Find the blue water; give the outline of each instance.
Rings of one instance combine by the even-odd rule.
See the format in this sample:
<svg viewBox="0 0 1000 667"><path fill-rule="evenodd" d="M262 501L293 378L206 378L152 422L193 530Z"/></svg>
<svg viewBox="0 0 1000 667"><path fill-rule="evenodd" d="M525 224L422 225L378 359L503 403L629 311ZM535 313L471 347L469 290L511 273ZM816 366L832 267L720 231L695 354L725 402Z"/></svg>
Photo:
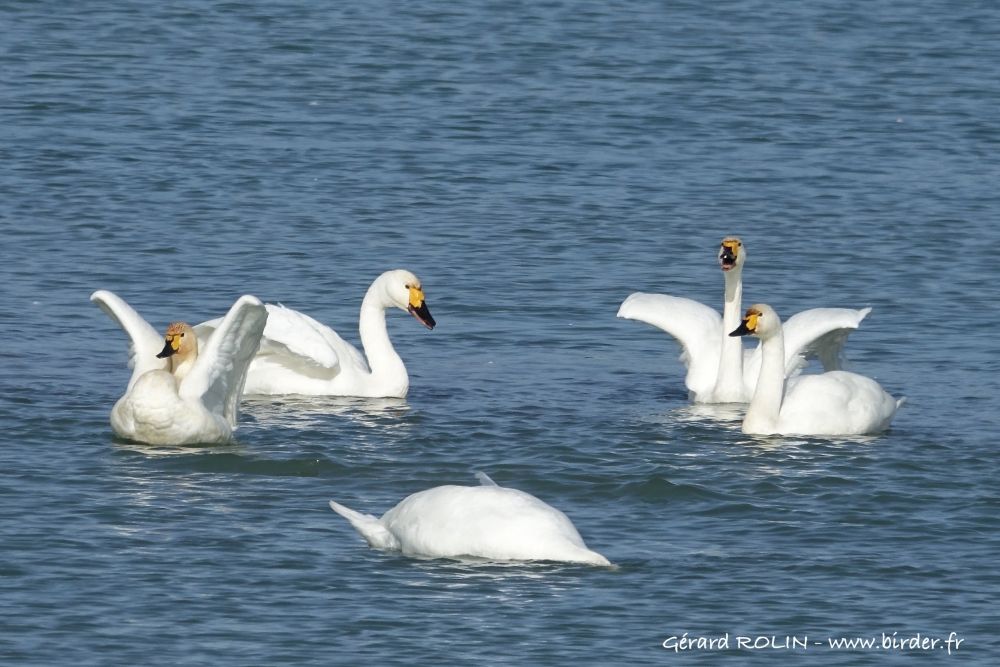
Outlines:
<svg viewBox="0 0 1000 667"><path fill-rule="evenodd" d="M1000 659L998 474L997 213L1000 208L1000 6L992 2L558 2L103 2L7 2L0 16L0 663L15 665L810 664L995 664ZM438 327L430 333L401 312L390 317L390 333L411 374L407 400L246 401L235 445L157 449L115 439L107 419L128 378L125 335L87 299L98 287L118 292L155 326L217 317L243 292L303 310L355 341L359 300L375 275L399 266L419 274ZM765 300L785 316L814 305L874 308L848 345L851 365L909 400L885 436L842 440L746 437L739 430L739 411L700 411L687 404L678 345L654 328L614 318L619 304L632 291L666 292L722 307L716 244L726 234L740 234L748 248L744 304ZM328 498L379 515L409 493L440 484L472 484L475 470L558 506L617 568L421 560L373 551L327 505ZM811 642L895 634L963 639L958 650L833 650ZM810 648L737 650L736 636L809 637ZM686 632L691 638L730 636L731 649L670 652L661 643Z"/></svg>

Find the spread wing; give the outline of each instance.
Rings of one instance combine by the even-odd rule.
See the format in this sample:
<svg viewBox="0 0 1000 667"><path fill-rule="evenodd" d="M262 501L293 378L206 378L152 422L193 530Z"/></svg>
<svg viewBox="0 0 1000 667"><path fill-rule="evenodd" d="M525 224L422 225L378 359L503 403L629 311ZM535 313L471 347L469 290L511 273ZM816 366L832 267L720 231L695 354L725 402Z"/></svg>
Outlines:
<svg viewBox="0 0 1000 667"><path fill-rule="evenodd" d="M354 362L355 367L367 369L367 364L362 354L338 335L333 329L300 312L281 305L267 304L268 318L257 357L260 362L266 364L277 364L308 376L322 378L331 378L339 374L342 364ZM218 319L203 323L195 327L200 340L211 333L222 320Z"/></svg>
<svg viewBox="0 0 1000 667"><path fill-rule="evenodd" d="M816 308L803 311L792 316L783 325L785 348L786 373L791 373L805 365L809 359L818 359L826 371L842 369L843 363L843 349L848 337L871 311L871 307L858 310L842 308Z"/></svg>
<svg viewBox="0 0 1000 667"><path fill-rule="evenodd" d="M199 399L210 412L223 415L231 427L235 427L238 414L238 401L242 392L249 366L257 352L269 314L260 300L253 296L245 295L238 299L210 336L204 346L199 345L199 353L193 368L180 384L179 395L183 398Z"/></svg>
<svg viewBox="0 0 1000 667"><path fill-rule="evenodd" d="M265 331L265 342L274 349L261 351L281 357L291 357L283 360L283 365L299 366L324 370L328 376L336 375L339 371L341 361L338 355L338 347L346 344L332 329L305 314L281 305L268 304L269 319L268 326Z"/></svg>
<svg viewBox="0 0 1000 667"><path fill-rule="evenodd" d="M696 392L703 385L709 386L715 381L721 348L722 319L718 312L711 308L690 299L660 294L634 293L623 302L617 314L620 318L638 320L659 328L672 336L681 344L683 351L680 357L689 370L686 380L688 388Z"/></svg>
<svg viewBox="0 0 1000 667"><path fill-rule="evenodd" d="M163 349L164 338L130 306L122 299L112 292L105 290L97 290L90 296L90 300L96 304L123 329L130 338L129 357L128 365L133 371L128 386L129 391L139 377L150 370L166 370L169 363L167 359L159 359L155 356Z"/></svg>

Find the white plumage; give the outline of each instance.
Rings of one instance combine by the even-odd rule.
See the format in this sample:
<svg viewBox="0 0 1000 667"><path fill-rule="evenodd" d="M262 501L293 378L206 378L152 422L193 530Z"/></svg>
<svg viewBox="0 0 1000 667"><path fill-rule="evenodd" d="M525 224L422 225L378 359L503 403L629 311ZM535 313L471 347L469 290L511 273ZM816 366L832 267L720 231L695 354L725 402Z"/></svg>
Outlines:
<svg viewBox="0 0 1000 667"><path fill-rule="evenodd" d="M330 328L307 315L281 305L267 304L268 319L259 351L250 367L244 393L262 395L290 394L369 397L405 397L410 386L406 367L389 340L384 311L391 306L407 311L428 328L434 328L435 322L426 305L420 280L408 270L393 270L381 274L368 289L361 306L359 328L364 355ZM200 338L207 336L218 326L218 319L195 326Z"/></svg>
<svg viewBox="0 0 1000 667"><path fill-rule="evenodd" d="M756 304L748 309L740 325L730 336L754 335L760 338L763 358L757 385L743 421L742 431L751 434L824 435L859 435L880 433L888 428L897 410L905 399L895 400L873 379L856 373L833 371L815 375L804 375L785 381L783 362L783 336L780 318L770 305Z"/></svg>
<svg viewBox="0 0 1000 667"><path fill-rule="evenodd" d="M257 350L268 317L264 305L255 297L247 295L237 300L214 332L199 349L193 330L182 322L170 326L166 347L163 337L120 297L106 290L97 290L90 299L121 326L131 339L130 362L133 372L124 395L117 401L111 412L111 425L116 434L126 439L153 444L215 443L228 441L237 423L239 400L250 362ZM175 335L182 353L173 358L162 358ZM187 331L190 338L181 343Z"/></svg>
<svg viewBox="0 0 1000 667"><path fill-rule="evenodd" d="M480 473L481 486L439 486L410 495L379 518L357 512L330 500L331 508L349 521L373 548L401 551L404 555L437 558L455 558L470 557L501 561L527 561L536 560L573 562L597 565L611 565L605 557L587 548L575 527L565 514L524 491L498 486L484 474Z"/></svg>
<svg viewBox="0 0 1000 667"><path fill-rule="evenodd" d="M753 392L761 360L760 348L745 351L740 341L725 335L738 325L741 314L742 286L741 274L746 255L745 247L739 239L731 237L722 240L718 258L726 280L723 316L712 308L690 299L661 294L634 293L623 302L617 314L620 318L637 320L656 326L675 338L682 346L681 360L688 370L684 381L692 401L699 403L748 402ZM871 309L813 308L794 315L784 324L786 341L784 362L786 376L795 375L812 357L820 360L826 370L840 369L843 347L849 334L860 325Z"/></svg>

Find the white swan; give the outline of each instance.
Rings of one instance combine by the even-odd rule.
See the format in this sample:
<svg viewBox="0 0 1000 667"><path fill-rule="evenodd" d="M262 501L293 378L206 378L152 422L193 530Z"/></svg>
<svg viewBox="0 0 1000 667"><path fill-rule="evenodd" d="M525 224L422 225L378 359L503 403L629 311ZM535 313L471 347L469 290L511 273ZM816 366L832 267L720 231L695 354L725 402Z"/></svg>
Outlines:
<svg viewBox="0 0 1000 667"><path fill-rule="evenodd" d="M483 473L477 473L481 486L439 486L410 495L379 518L357 512L330 500L331 508L349 521L370 546L380 549L399 551L406 555L439 558L473 557L501 561L547 560L602 565L611 565L605 557L587 548L575 527L565 514L528 493L498 486Z"/></svg>
<svg viewBox="0 0 1000 667"><path fill-rule="evenodd" d="M268 319L260 349L250 367L244 393L264 395L296 394L311 395L377 397L405 397L410 385L405 366L390 341L386 327L385 310L391 306L407 311L430 330L437 324L428 310L420 281L413 273L403 270L392 270L382 274L370 285L361 305L359 325L360 338L367 358L329 327L300 312L278 305L267 304ZM199 336L210 334L220 320L215 320L196 326Z"/></svg>
<svg viewBox="0 0 1000 667"><path fill-rule="evenodd" d="M756 304L748 309L739 326L729 336L753 335L760 338L763 358L757 385L743 421L742 431L749 434L848 435L874 434L886 430L905 399L895 400L873 379L854 373L838 370L815 375L804 375L785 381L784 366L784 338L780 318L770 305Z"/></svg>
<svg viewBox="0 0 1000 667"><path fill-rule="evenodd" d="M250 363L258 347L267 317L263 304L255 297L247 295L237 300L212 336L207 339L201 350L193 329L185 323L173 323L166 329L165 340L120 297L106 290L97 290L89 298L122 327L131 340L130 365L133 370L126 392L116 403L111 413L111 425L117 435L130 440L152 444L170 444L215 443L229 441L237 422L239 399Z"/></svg>
<svg viewBox="0 0 1000 667"><path fill-rule="evenodd" d="M745 352L741 341L725 335L739 323L742 310L742 268L746 258L746 248L738 238L728 237L722 240L718 257L725 279L724 309L722 317L713 309L690 299L660 294L634 293L623 302L618 312L617 317L645 322L663 330L678 340L682 347L681 359L687 368L685 383L691 399L697 403L748 402L753 393L760 364L760 348ZM793 375L805 365L807 359L818 358L826 371L841 368L842 349L850 332L856 328L872 309L815 308L798 313L785 322L786 352L785 364L786 374Z"/></svg>

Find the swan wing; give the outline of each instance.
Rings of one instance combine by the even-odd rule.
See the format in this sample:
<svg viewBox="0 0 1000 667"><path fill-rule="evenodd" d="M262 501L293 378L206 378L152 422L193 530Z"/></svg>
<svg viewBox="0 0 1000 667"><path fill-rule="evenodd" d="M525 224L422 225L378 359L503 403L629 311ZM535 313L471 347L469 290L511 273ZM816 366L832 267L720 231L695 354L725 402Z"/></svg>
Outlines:
<svg viewBox="0 0 1000 667"><path fill-rule="evenodd" d="M169 361L155 357L163 348L163 337L130 306L116 294L106 290L96 290L89 299L96 304L123 329L130 338L129 357L128 365L133 371L128 386L129 391L141 375L152 370L167 370Z"/></svg>
<svg viewBox="0 0 1000 667"><path fill-rule="evenodd" d="M311 377L332 378L341 371L341 356L357 358L361 366L366 366L360 353L331 329L307 315L279 304L267 304L268 319L263 335L257 357ZM198 325L194 328L201 342L205 342L223 320L219 318Z"/></svg>
<svg viewBox="0 0 1000 667"><path fill-rule="evenodd" d="M182 382L179 391L181 398L198 399L211 413L222 415L233 428L236 424L239 397L242 392L249 366L257 352L268 317L268 313L263 304L255 296L245 295L238 299L209 338L204 348L200 350L193 368Z"/></svg>
<svg viewBox="0 0 1000 667"><path fill-rule="evenodd" d="M721 351L722 317L717 311L694 300L662 294L634 293L623 302L616 316L621 318L641 321L661 329L676 339L682 347L681 360L689 370L686 379L687 388L696 392L703 391L714 385Z"/></svg>
<svg viewBox="0 0 1000 667"><path fill-rule="evenodd" d="M783 325L785 348L786 374L793 373L802 367L811 359L818 359L826 371L842 369L843 363L843 348L850 333L859 327L861 322L871 311L870 307L858 310L843 308L814 308L793 315Z"/></svg>
<svg viewBox="0 0 1000 667"><path fill-rule="evenodd" d="M339 370L341 361L337 349L337 343L345 344L339 336L329 327L305 314L282 305L268 304L268 323L264 335L264 344L272 354L284 354L294 356L298 363L318 369L324 369L334 376Z"/></svg>

